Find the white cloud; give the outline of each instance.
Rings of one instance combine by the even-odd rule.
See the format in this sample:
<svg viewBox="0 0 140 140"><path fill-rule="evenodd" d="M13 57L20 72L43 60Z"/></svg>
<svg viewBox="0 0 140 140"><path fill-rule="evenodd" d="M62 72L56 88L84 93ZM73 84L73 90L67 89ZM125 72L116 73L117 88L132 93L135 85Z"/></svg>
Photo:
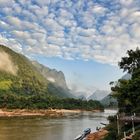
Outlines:
<svg viewBox="0 0 140 140"><path fill-rule="evenodd" d="M22 28L22 24L21 26L22 23L21 20L17 17L11 16L7 16L6 18L9 24L16 27L17 28Z"/></svg>
<svg viewBox="0 0 140 140"><path fill-rule="evenodd" d="M47 38L47 42L50 44L55 44L59 46L63 46L65 42L65 39L63 38L58 38L54 36L50 36Z"/></svg>
<svg viewBox="0 0 140 140"><path fill-rule="evenodd" d="M125 54L126 50L136 48L140 43L140 28L140 2L137 0L124 0L106 1L102 3L90 1L74 1L46 0L38 0L32 1L22 0L18 1L8 0L0 0L0 5L1 9L0 14L0 29L1 33L0 38L0 43L4 44L16 50L17 51L29 56L31 55L34 56L40 54L49 57L57 56L58 57L62 57L66 59L71 59L95 60L102 63L114 64L118 62L123 55ZM108 5L108 1L109 2L111 6Z"/></svg>
<svg viewBox="0 0 140 140"><path fill-rule="evenodd" d="M18 52L22 53L22 48L21 44L14 39L12 38L8 39L0 34L0 44L6 45L7 46L11 48L12 49L16 50Z"/></svg>
<svg viewBox="0 0 140 140"><path fill-rule="evenodd" d="M62 31L63 29L64 28L60 25L53 19L47 18L49 19L45 19L44 22L44 26L48 29L46 30L58 31Z"/></svg>
<svg viewBox="0 0 140 140"><path fill-rule="evenodd" d="M120 0L120 2L122 5L129 6L135 1L133 0Z"/></svg>
<svg viewBox="0 0 140 140"><path fill-rule="evenodd" d="M50 4L52 0L34 0L41 6L42 6Z"/></svg>
<svg viewBox="0 0 140 140"><path fill-rule="evenodd" d="M49 44L49 47L48 45L46 49L43 50L46 50L46 54L48 54L50 56L61 56L62 54L61 55L61 50L59 46L55 45Z"/></svg>
<svg viewBox="0 0 140 140"><path fill-rule="evenodd" d="M9 25L5 22L0 20L0 28L7 29L9 29Z"/></svg>
<svg viewBox="0 0 140 140"><path fill-rule="evenodd" d="M14 5L14 0L0 0L0 7L8 7L12 5L13 3Z"/></svg>
<svg viewBox="0 0 140 140"><path fill-rule="evenodd" d="M12 34L16 37L22 39L26 39L30 38L30 34L26 31L13 31Z"/></svg>

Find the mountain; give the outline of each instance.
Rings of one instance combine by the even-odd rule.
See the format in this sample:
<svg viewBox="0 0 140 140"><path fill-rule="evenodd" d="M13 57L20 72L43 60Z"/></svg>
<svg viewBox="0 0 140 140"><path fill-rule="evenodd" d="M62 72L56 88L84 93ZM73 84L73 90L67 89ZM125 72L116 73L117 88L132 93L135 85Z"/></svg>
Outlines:
<svg viewBox="0 0 140 140"><path fill-rule="evenodd" d="M84 95L80 95L76 98L83 100L87 100L85 96Z"/></svg>
<svg viewBox="0 0 140 140"><path fill-rule="evenodd" d="M29 59L22 55L15 52L7 47L0 45L0 92L5 93L3 92L10 93L20 95L34 95L45 94L62 98L74 98L74 96L72 95L67 87L64 75L61 71L58 71L54 69L51 69L40 64L36 62L31 62Z"/></svg>
<svg viewBox="0 0 140 140"><path fill-rule="evenodd" d="M47 109L51 108L60 109L85 109L83 110L103 109L103 106L98 102L91 101L87 102L80 100L75 99L71 98L74 97L71 93L71 91L67 88L64 75L62 72L57 72L56 70L52 70L48 68L46 69L50 71L49 74L47 73L49 77L51 76L51 81L44 73L41 73L39 68L38 68L34 65L32 63L29 59L22 55L15 52L7 47L0 45L0 108L17 109ZM42 66L44 70L42 71L46 71L45 67Z"/></svg>
<svg viewBox="0 0 140 140"><path fill-rule="evenodd" d="M44 93L45 92L47 93L46 89L48 82L36 69L29 60L24 56L15 52L7 47L0 45L0 91L7 92L11 92L13 93L27 95Z"/></svg>
<svg viewBox="0 0 140 140"><path fill-rule="evenodd" d="M118 104L117 99L113 98L110 93L109 95L108 95L101 100L100 103L105 107L117 107Z"/></svg>
<svg viewBox="0 0 140 140"><path fill-rule="evenodd" d="M101 101L99 100L101 100L110 93L108 92L110 91L100 90L96 90L92 95L88 97L88 100L92 100L90 99L95 100Z"/></svg>
<svg viewBox="0 0 140 140"><path fill-rule="evenodd" d="M130 80L132 76L130 76L132 75L128 73L126 74L125 75L121 77L121 79L128 80Z"/></svg>
<svg viewBox="0 0 140 140"><path fill-rule="evenodd" d="M37 61L32 61L32 64L35 66L39 73L41 73L45 79L49 81L48 88L49 93L51 93L51 95L52 95L63 98L76 98L72 93L71 95L71 91L68 88L66 82L64 74L62 71L58 71L55 69L50 69L50 68L38 63Z"/></svg>
<svg viewBox="0 0 140 140"><path fill-rule="evenodd" d="M32 63L43 76L44 78L57 86L63 88L64 89L68 89L65 78L64 73L62 71L58 71L55 69L51 69L48 67L41 64L36 61L32 61Z"/></svg>
<svg viewBox="0 0 140 140"><path fill-rule="evenodd" d="M103 106L108 107L117 107L118 101L117 103L117 99L114 98L110 95L113 93L110 93L110 94L103 98L100 102ZM126 80L132 79L131 78L131 74L128 73L126 74L125 75L121 77L121 79Z"/></svg>

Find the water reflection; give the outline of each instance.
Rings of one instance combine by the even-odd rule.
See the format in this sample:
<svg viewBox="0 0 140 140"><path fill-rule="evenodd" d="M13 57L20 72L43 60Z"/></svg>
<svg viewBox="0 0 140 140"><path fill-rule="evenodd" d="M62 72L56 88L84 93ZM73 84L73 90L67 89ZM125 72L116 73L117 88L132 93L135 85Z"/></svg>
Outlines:
<svg viewBox="0 0 140 140"><path fill-rule="evenodd" d="M4 120L0 120L0 140L73 140L75 136L76 136L82 132L85 128L91 128L93 132L94 131L95 131L97 126L100 127L104 127L99 123L108 123L107 119L106 118L107 116L112 115L116 113L116 111L109 110L105 110L105 112L103 113L83 112L79 114L71 115L67 116L66 118L56 119L40 119L42 118L36 119L14 119Z"/></svg>

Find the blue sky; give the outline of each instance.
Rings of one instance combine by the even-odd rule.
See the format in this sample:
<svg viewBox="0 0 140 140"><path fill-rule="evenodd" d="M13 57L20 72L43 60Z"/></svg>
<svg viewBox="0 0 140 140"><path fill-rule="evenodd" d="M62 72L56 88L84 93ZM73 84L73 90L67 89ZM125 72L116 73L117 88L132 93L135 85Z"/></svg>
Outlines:
<svg viewBox="0 0 140 140"><path fill-rule="evenodd" d="M109 85L110 81L115 81L123 75L122 72L118 67L109 65L110 64L105 64L99 63L95 61L91 60L87 61L79 60L67 60L59 58L48 58L40 56L35 59L48 67L52 68L56 68L56 69L64 72L67 83L72 90L80 92L87 91L87 94L89 94L94 91L98 89L105 90L110 90L110 86Z"/></svg>
<svg viewBox="0 0 140 140"><path fill-rule="evenodd" d="M97 88L102 89L109 89L108 82L111 80L116 80L122 76L122 72L117 67L118 62L128 49L135 49L140 43L140 0L0 0L0 43L8 46L14 50L27 56L32 59L38 60L39 62L56 69L61 70L65 73L67 82L70 88L72 88L92 91ZM79 86L82 85L82 88Z"/></svg>

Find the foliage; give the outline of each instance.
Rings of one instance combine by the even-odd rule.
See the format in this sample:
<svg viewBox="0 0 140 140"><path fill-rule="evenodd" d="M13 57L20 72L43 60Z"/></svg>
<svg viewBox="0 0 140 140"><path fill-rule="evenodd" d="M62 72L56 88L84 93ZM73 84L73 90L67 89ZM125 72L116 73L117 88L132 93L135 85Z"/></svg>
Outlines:
<svg viewBox="0 0 140 140"><path fill-rule="evenodd" d="M117 83L111 82L110 85L112 85L111 90L112 88L113 94L113 96L117 98L119 111L120 113L124 113L123 112L132 114L132 112L139 113L140 113L140 109L139 105L140 99L140 51L138 47L136 50L128 50L127 52L128 56L122 58L121 62L119 62L120 69L122 69L127 72L131 74L131 76L132 76L130 80L119 79ZM109 140L113 139L114 140L121 139L123 136L123 132L131 133L132 131L132 124L121 124L121 128L120 126L121 132L120 134L117 138L117 132L116 119L115 119L112 117L110 117L110 123L107 128L109 131L109 135L103 140ZM133 138L134 140L138 140L140 136L139 133L140 135L139 127L138 130L136 134ZM135 129L138 127L135 123Z"/></svg>
<svg viewBox="0 0 140 140"><path fill-rule="evenodd" d="M20 108L40 109L46 109L50 108L59 109L73 109L90 110L98 109L102 110L103 108L103 106L97 101L89 100L91 101L86 101L69 98L62 99L51 96L45 95L46 94L42 94L35 96L37 95L24 96L26 95L18 95L11 93L13 92L9 93L3 92L1 90L0 99L0 108Z"/></svg>
<svg viewBox="0 0 140 140"><path fill-rule="evenodd" d="M133 140L139 140L140 138L140 130L136 131L136 133L133 137Z"/></svg>
<svg viewBox="0 0 140 140"><path fill-rule="evenodd" d="M130 80L125 80L121 79L117 81L119 82L111 88L114 93L114 96L117 98L118 102L119 111L121 112L125 112L130 113L135 111L139 112L139 110L140 94L139 95L140 91L140 50L137 48L135 51L131 50L126 53L128 53L128 57L123 57L121 61L119 64L120 68L129 73L131 73L132 77Z"/></svg>
<svg viewBox="0 0 140 140"><path fill-rule="evenodd" d="M119 61L119 65L121 69L124 69L122 70L129 72L127 73L132 73L133 74L139 67L140 69L140 51L138 47L135 51L132 50L128 50L127 52L128 56L126 57L122 57L122 59L120 63Z"/></svg>
<svg viewBox="0 0 140 140"><path fill-rule="evenodd" d="M117 108L118 106L118 104L116 98L115 99L112 95L112 93L108 95L100 101L102 105L106 108Z"/></svg>
<svg viewBox="0 0 140 140"><path fill-rule="evenodd" d="M65 89L59 86L56 86L56 85L52 83L48 83L48 87L47 85L48 89L47 87L48 93L49 93L54 96L62 98L74 98L74 97L69 91L69 89Z"/></svg>
<svg viewBox="0 0 140 140"><path fill-rule="evenodd" d="M11 86L12 82L11 80L2 80L4 81L0 81L0 89L4 90L8 90Z"/></svg>
<svg viewBox="0 0 140 140"><path fill-rule="evenodd" d="M110 123L106 128L109 132L109 134L102 140L118 140L117 133L116 119L116 116L109 116L108 119Z"/></svg>
<svg viewBox="0 0 140 140"><path fill-rule="evenodd" d="M35 94L39 94L45 91L47 87L47 82L43 77L34 67L26 57L13 51L10 49L4 46L0 45L0 51L7 53L9 55L9 59L14 63L14 66L18 68L17 74L15 75L13 75L4 71L0 71L0 89L7 89L7 93L9 91L12 91L17 94L24 94L28 95Z"/></svg>

